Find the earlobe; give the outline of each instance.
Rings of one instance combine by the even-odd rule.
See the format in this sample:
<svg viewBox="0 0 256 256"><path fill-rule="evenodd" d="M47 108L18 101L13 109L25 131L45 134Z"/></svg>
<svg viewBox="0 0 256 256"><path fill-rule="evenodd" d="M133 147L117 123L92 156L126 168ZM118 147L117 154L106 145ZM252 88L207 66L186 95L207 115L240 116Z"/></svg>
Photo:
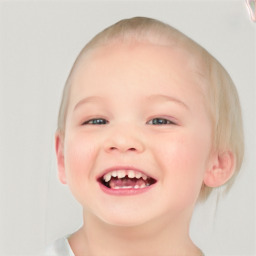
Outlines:
<svg viewBox="0 0 256 256"><path fill-rule="evenodd" d="M58 176L61 183L65 184L67 183L66 178L65 168L64 159L64 150L63 141L63 137L60 132L56 132L55 137L55 148L57 160L58 172Z"/></svg>
<svg viewBox="0 0 256 256"><path fill-rule="evenodd" d="M225 152L217 154L215 157L209 170L206 171L204 178L204 184L209 187L218 187L223 185L231 178L234 173L235 167L235 158L233 152L229 151L225 151Z"/></svg>

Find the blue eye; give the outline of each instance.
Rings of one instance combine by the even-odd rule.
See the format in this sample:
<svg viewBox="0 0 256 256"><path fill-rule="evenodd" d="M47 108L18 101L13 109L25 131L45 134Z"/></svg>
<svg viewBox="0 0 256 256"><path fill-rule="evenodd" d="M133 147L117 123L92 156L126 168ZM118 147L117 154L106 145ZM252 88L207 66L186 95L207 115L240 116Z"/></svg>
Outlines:
<svg viewBox="0 0 256 256"><path fill-rule="evenodd" d="M155 118L151 120L147 123L149 124L156 125L170 125L170 124L174 125L176 124L172 121L164 118Z"/></svg>
<svg viewBox="0 0 256 256"><path fill-rule="evenodd" d="M94 118L96 119L91 119L83 123L82 125L88 125L86 124L93 125L104 125L108 123L108 121L104 119L100 118Z"/></svg>

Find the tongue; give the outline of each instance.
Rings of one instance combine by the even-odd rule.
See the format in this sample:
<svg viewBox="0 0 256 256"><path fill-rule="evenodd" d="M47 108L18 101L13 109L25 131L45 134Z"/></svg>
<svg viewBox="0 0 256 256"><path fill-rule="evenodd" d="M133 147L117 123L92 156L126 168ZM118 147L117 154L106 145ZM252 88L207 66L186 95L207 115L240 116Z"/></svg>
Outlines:
<svg viewBox="0 0 256 256"><path fill-rule="evenodd" d="M145 184L145 182L142 178L138 179L134 178L130 179L132 178L124 178L120 179L116 178L112 178L109 183L110 188L113 188L117 186L120 187L129 187L127 186L135 187L135 185L142 186L140 185Z"/></svg>

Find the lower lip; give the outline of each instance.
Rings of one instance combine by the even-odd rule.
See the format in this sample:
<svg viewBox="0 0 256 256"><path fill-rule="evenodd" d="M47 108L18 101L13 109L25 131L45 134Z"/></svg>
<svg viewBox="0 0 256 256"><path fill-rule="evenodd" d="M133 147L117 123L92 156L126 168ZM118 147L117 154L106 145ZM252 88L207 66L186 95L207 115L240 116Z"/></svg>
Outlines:
<svg viewBox="0 0 256 256"><path fill-rule="evenodd" d="M143 188L133 189L135 188L123 189L111 189L105 186L99 182L99 185L102 191L107 194L112 195L119 196L123 196L136 195L147 192L153 187L154 187L155 184L153 184L149 186Z"/></svg>

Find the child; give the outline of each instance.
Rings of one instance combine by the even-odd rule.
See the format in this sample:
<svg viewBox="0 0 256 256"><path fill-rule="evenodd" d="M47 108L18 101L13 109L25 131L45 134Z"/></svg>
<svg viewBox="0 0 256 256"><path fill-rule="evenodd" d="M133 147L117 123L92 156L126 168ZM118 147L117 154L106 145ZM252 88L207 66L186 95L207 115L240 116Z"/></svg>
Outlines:
<svg viewBox="0 0 256 256"><path fill-rule="evenodd" d="M66 82L59 114L58 127L56 134L56 149L59 180L68 185L75 198L79 201L83 209L83 227L70 236L57 240L44 255L108 256L204 255L189 237L189 225L194 207L198 200L206 200L213 188L226 184L230 187L241 166L243 155L243 136L240 106L236 90L230 77L218 61L199 45L180 32L168 25L149 18L138 17L130 19L123 20L106 29L91 40L80 53Z"/></svg>

